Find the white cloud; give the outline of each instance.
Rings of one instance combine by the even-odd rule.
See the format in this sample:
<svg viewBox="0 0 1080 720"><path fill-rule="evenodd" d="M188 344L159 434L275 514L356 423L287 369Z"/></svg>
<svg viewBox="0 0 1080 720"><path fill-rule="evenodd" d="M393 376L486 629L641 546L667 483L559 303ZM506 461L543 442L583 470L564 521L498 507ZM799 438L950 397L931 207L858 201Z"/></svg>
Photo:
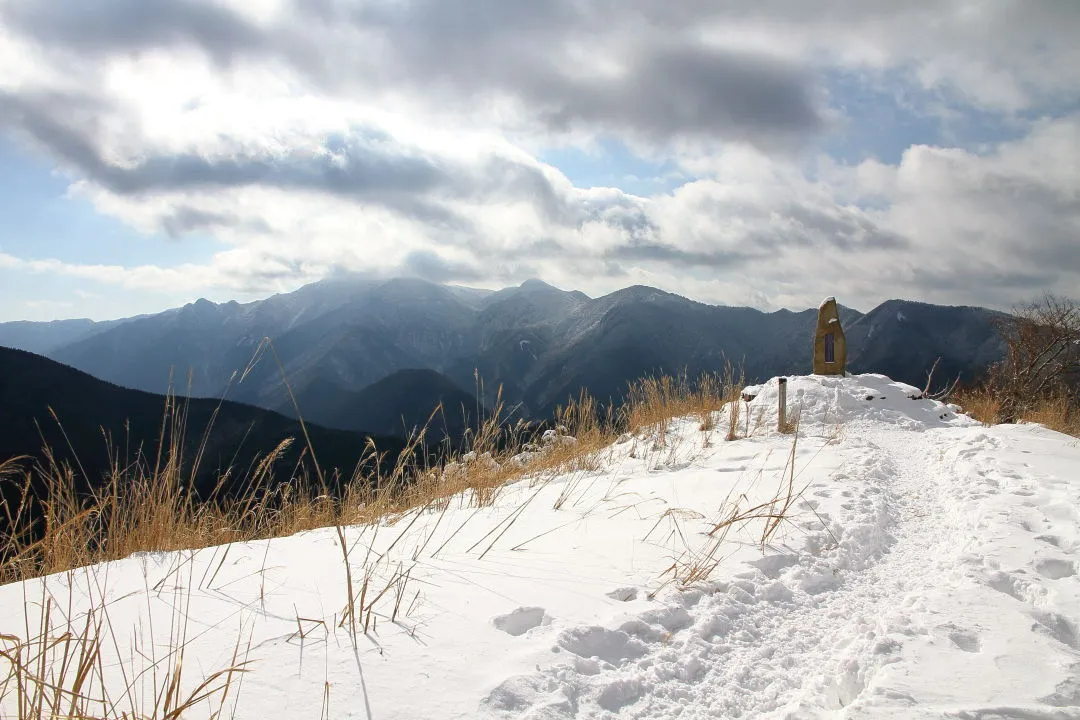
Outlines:
<svg viewBox="0 0 1080 720"><path fill-rule="evenodd" d="M195 290L216 285L214 278L207 275L208 268L195 265L184 265L167 268L150 265L133 266L82 264L64 262L55 258L27 259L0 252L0 269L21 271L32 274L57 275L88 280L139 291L157 291L173 293Z"/></svg>

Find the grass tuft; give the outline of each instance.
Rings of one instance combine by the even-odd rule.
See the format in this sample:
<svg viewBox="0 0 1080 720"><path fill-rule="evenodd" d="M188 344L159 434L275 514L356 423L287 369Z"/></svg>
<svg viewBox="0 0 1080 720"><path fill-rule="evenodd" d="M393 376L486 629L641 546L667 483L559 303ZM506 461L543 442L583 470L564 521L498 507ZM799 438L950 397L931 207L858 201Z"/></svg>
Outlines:
<svg viewBox="0 0 1080 720"><path fill-rule="evenodd" d="M1080 411L1068 396L1061 394L1048 394L1031 403L1019 418L1020 422L1039 423L1052 430L1075 437L1080 437ZM983 386L978 388L959 391L955 397L956 401L969 416L988 426L1002 422L1005 403L1001 395L990 386Z"/></svg>

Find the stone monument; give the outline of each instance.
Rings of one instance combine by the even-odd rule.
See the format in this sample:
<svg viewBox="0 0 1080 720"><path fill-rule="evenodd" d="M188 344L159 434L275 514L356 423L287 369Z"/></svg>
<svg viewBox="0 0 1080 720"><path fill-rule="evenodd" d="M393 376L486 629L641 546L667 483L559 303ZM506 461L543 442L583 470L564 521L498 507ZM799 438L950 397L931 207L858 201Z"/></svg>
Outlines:
<svg viewBox="0 0 1080 720"><path fill-rule="evenodd" d="M813 363L813 373L819 375L844 375L846 370L846 339L840 323L837 304L834 297L828 297L820 304L814 340Z"/></svg>

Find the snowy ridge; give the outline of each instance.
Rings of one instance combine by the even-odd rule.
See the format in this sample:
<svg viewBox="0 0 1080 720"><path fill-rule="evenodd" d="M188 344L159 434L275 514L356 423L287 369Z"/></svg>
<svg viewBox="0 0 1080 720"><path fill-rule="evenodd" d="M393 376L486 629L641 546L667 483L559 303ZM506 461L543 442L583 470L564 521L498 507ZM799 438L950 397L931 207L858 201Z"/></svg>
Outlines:
<svg viewBox="0 0 1080 720"><path fill-rule="evenodd" d="M124 657L132 643L146 647L151 619L162 643L175 607L187 607L190 625L186 662L208 673L227 664L238 636L249 646L250 671L234 699L236 717L473 718L716 718L1072 718L1080 716L1080 450L1074 440L1033 425L987 428L910 387L876 374L844 378L796 377L788 381L789 414L799 416L799 439L776 432L777 380L749 389L739 429L750 436L725 442L726 418L704 432L699 418L673 421L666 431L630 438L601 453L592 470L517 483L504 489L493 506L476 509L463 498L380 526L345 530L354 581L368 577L372 594L387 589L360 618L355 647L342 616L347 594L342 551L333 530L206 550L139 556L62 576L0 588L0 633L22 629L25 599L40 596L42 585L76 616L103 594ZM717 549L708 534L740 496L746 507L771 499L789 478L794 457L794 485L804 492L763 552L760 520L734 527ZM708 557L720 560L708 578L687 585L677 580Z"/></svg>

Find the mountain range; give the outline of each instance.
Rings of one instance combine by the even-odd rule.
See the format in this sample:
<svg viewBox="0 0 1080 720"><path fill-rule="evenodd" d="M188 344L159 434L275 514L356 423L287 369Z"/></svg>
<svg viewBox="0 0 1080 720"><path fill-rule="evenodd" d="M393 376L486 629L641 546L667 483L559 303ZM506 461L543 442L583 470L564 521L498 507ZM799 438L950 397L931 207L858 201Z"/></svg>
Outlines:
<svg viewBox="0 0 1080 720"><path fill-rule="evenodd" d="M557 406L586 389L600 401L618 401L631 381L654 372L697 374L721 369L727 360L744 367L748 380L809 372L811 341L817 310L764 312L749 308L708 305L651 287L633 286L598 298L559 289L538 280L496 291L447 286L412 278L376 279L361 275L341 275L259 301L215 303L203 300L157 314L99 323L86 320L0 324L0 344L31 350L120 386L158 393L170 390L195 397L226 398L294 416L294 400L306 421L346 430L401 434L423 423L441 401L446 419L433 423L453 435L471 422L469 413L492 407L499 388L503 402L523 418L547 418ZM839 314L848 338L848 366L853 372L874 371L920 386L938 357L937 379L972 379L1003 352L994 324L1003 315L985 308L940 306L892 299L866 313L842 306Z"/></svg>

